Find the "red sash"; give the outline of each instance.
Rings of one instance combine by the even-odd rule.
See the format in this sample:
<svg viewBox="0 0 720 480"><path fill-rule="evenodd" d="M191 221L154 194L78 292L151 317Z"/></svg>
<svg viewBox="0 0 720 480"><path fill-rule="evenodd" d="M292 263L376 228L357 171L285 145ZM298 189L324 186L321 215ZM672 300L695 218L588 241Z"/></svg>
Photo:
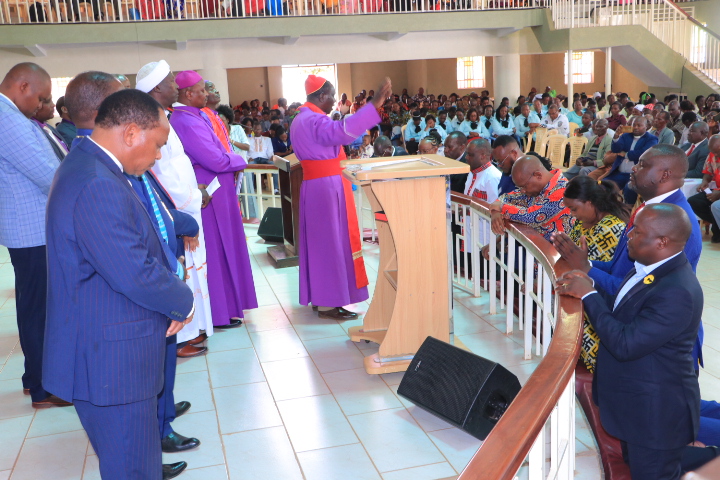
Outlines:
<svg viewBox="0 0 720 480"><path fill-rule="evenodd" d="M204 107L201 111L205 113L210 121L212 129L227 152L231 153L232 151L231 147L229 143L229 135L227 130L223 122L219 118L217 113L208 107Z"/></svg>
<svg viewBox="0 0 720 480"><path fill-rule="evenodd" d="M348 226L348 230L353 262L355 272L356 288L366 287L369 283L362 255L362 246L356 209L350 181L341 176L343 185ZM340 175L343 169L340 165L341 160L346 160L344 149L340 147L338 158L323 160L301 160L300 162L303 169L303 181L332 176ZM299 108L305 107L310 108L312 112L324 114L320 109L313 104L307 103Z"/></svg>

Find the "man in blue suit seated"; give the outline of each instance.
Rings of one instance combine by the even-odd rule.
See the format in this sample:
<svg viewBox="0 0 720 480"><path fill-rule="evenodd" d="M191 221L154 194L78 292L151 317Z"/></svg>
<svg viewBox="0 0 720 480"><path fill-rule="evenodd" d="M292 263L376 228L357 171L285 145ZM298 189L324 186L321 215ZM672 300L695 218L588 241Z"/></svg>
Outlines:
<svg viewBox="0 0 720 480"><path fill-rule="evenodd" d="M588 261L587 248L580 248L565 234L556 234L553 238L553 243L560 254L569 264L571 268L583 271L589 275L597 285L610 295L617 293L625 277L633 267L633 260L627 248L628 236L634 225L634 219L638 212L648 205L663 203L673 204L683 209L690 218L695 218L691 207L680 189L683 185L688 166L684 152L675 146L664 144L652 147L643 155L630 176L629 186L644 199L643 203L636 209L618 243L612 260L608 262ZM690 236L684 247L685 254L693 270L696 270L702 250L702 235L697 221L693 222ZM695 368L699 369L702 359L701 351L703 336L703 328L701 323L693 354L695 361Z"/></svg>
<svg viewBox="0 0 720 480"><path fill-rule="evenodd" d="M632 120L632 133L627 133L621 134L620 128L616 133L616 135L611 147L612 153L607 153L604 160L607 166L612 160L612 165L608 174L604 179L614 181L622 191L628 181L633 167L637 164L641 155L650 148L658 143L658 137L647 132L648 126L648 122L646 117L637 117Z"/></svg>
<svg viewBox="0 0 720 480"><path fill-rule="evenodd" d="M585 273L577 270L566 273L556 283L558 293L582 299L585 311L600 340L593 390L594 400L600 410L601 423L607 432L621 440L623 455L630 468L633 480L678 480L681 474L681 458L686 445L694 441L698 432L700 413L700 395L691 352L699 329L703 306L703 291L683 250L692 232L691 222L686 212L677 205L656 204L647 206L637 215L627 243L630 256L635 259L635 267L628 273L617 295L609 295Z"/></svg>
<svg viewBox="0 0 720 480"><path fill-rule="evenodd" d="M123 90L107 97L99 107L92 136L81 139L60 167L50 189L47 218L48 298L43 383L50 392L73 403L98 457L102 479L160 480L163 476L159 428L157 424L157 397L162 387L167 337L174 335L191 320L194 309L192 290L184 283L185 271L167 242L175 235L171 218L152 193L152 189L140 178L161 155L160 149L167 141L169 124L161 106L147 94L134 90Z"/></svg>

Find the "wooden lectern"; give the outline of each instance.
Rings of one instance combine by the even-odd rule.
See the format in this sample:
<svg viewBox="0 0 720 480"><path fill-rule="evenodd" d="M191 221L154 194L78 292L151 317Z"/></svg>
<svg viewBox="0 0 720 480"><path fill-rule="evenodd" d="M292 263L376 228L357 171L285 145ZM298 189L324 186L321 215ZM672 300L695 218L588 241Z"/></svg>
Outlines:
<svg viewBox="0 0 720 480"><path fill-rule="evenodd" d="M349 331L351 339L356 342L366 340L380 344L379 352L363 359L367 373L376 374L405 371L423 341L429 336L448 342L450 333L450 290L447 232L447 175L470 172L467 164L436 155L346 160L343 175L355 183L361 185L375 213L380 247L380 260L374 294L368 311L364 317L362 327L352 327Z"/></svg>
<svg viewBox="0 0 720 480"><path fill-rule="evenodd" d="M284 241L283 245L276 245L268 248L267 252L275 264L275 268L281 268L299 265L298 254L300 189L303 179L303 172L299 160L293 154L285 157L274 156L273 161L278 170L279 184L283 225L283 233Z"/></svg>

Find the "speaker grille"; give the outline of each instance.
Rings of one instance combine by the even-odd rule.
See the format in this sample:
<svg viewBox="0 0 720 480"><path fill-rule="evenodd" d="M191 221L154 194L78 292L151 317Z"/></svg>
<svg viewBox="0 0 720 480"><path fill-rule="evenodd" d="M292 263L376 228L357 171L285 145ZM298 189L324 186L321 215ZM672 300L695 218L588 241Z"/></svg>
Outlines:
<svg viewBox="0 0 720 480"><path fill-rule="evenodd" d="M492 371L496 364L429 336L412 361L397 392L431 410L439 412L452 423L462 425L469 410L483 384Z"/></svg>
<svg viewBox="0 0 720 480"><path fill-rule="evenodd" d="M414 357L398 388L398 394L406 398L422 408L478 438L484 440L521 388L516 376L497 363L428 336Z"/></svg>

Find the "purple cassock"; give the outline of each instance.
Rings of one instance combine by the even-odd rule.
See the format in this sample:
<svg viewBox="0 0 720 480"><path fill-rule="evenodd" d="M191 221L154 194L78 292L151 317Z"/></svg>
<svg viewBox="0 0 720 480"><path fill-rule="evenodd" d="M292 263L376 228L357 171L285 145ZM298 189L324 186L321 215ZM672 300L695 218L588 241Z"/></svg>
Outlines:
<svg viewBox="0 0 720 480"><path fill-rule="evenodd" d="M368 296L367 287L357 288L348 228L344 189L341 174L303 181L301 186L299 215L300 229L299 269L300 273L300 303L326 307L339 307L367 300ZM380 122L380 117L373 105L367 105L348 118L340 121L334 121L322 113L317 113L306 106L301 107L290 128L290 134L296 156L300 161L327 160L338 158L342 145L348 144Z"/></svg>
<svg viewBox="0 0 720 480"><path fill-rule="evenodd" d="M214 326L228 325L231 317L243 318L243 310L252 309L258 307L241 213L235 191L235 172L243 169L248 165L242 156L227 152L214 132L210 122L198 108L187 106L176 106L170 119L171 124L182 141L185 152L190 158L199 183L209 185L216 176L221 186L213 195L209 205L201 211L206 244L210 301Z"/></svg>

